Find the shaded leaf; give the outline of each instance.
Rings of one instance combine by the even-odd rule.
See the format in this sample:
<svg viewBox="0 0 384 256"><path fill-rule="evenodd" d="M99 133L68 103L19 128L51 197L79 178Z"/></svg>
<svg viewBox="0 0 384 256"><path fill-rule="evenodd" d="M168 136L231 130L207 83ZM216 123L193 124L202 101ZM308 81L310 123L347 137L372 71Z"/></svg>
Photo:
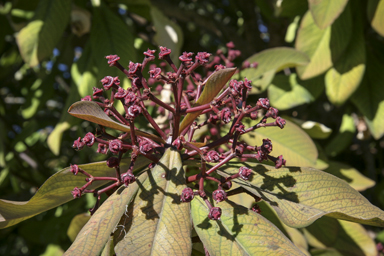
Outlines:
<svg viewBox="0 0 384 256"><path fill-rule="evenodd" d="M64 255L98 255L102 250L110 238L119 221L124 214L127 214L127 206L139 190L139 184L146 180L148 176L146 172L138 177L136 182L127 186L129 187L122 186L113 193L101 206L82 229L77 236L76 239Z"/></svg>
<svg viewBox="0 0 384 256"><path fill-rule="evenodd" d="M190 255L192 249L191 234L192 228L190 220L190 204L180 202L180 196L182 191L186 186L185 173L182 167L182 163L180 153L172 148L168 148L161 159L154 168L148 172L148 178L143 182L138 182L139 190L133 201L127 208L127 214L122 216L117 229L114 234L115 251L117 255L126 255L130 254L141 255Z"/></svg>
<svg viewBox="0 0 384 256"><path fill-rule="evenodd" d="M298 66L296 69L301 79L305 80L321 74L330 68L339 58L347 47L351 37L352 31L352 19L349 6L347 6L344 11L336 21L325 29L321 30L314 21L310 11L307 12L303 18L299 28L295 45L296 49L306 54L310 59L310 63L305 66Z"/></svg>
<svg viewBox="0 0 384 256"><path fill-rule="evenodd" d="M368 9L367 7L368 13L368 18L370 19L372 27L374 28L377 33L384 37L384 0L369 0L368 3Z"/></svg>
<svg viewBox="0 0 384 256"><path fill-rule="evenodd" d="M304 229L304 233L310 245L316 248L323 249L332 248L342 255L358 256L363 255L376 256L377 252L375 243L369 235L362 225L355 223L323 217Z"/></svg>
<svg viewBox="0 0 384 256"><path fill-rule="evenodd" d="M227 200L216 205L222 209L222 214L220 220L215 221L209 220L208 215L209 211L207 205L200 197L196 197L191 203L192 207L191 211L194 227L205 247L211 256L218 255L304 255L299 249L295 247L289 239L284 236L278 228L262 216L244 207Z"/></svg>
<svg viewBox="0 0 384 256"><path fill-rule="evenodd" d="M286 110L303 104L312 102L320 95L324 88L323 81L323 77L317 77L309 80L303 81L297 78L297 74L294 73L288 76L279 74L275 76L271 84L268 88L268 97L272 106L280 110Z"/></svg>
<svg viewBox="0 0 384 256"><path fill-rule="evenodd" d="M51 55L55 46L59 41L68 23L70 15L71 5L71 1L55 1L44 0L40 1L33 19L28 25L21 30L17 36L17 41L20 51L20 53L26 63L33 67L38 65L41 60Z"/></svg>
<svg viewBox="0 0 384 256"><path fill-rule="evenodd" d="M325 139L329 137L333 130L329 128L323 124L317 122L311 121L306 121L294 118L284 117L285 118L290 120L301 127L311 138L318 139Z"/></svg>
<svg viewBox="0 0 384 256"><path fill-rule="evenodd" d="M258 53L248 58L247 61L251 63L255 62L259 63L258 64L257 68L251 68L245 69L241 72L241 76L253 81L254 89L253 87L252 92L261 92L265 90L272 80L275 73L286 68L290 67L294 67L302 65L307 65L309 62L307 55L302 52L298 51L293 48L283 47L276 47L274 48L265 50Z"/></svg>
<svg viewBox="0 0 384 256"><path fill-rule="evenodd" d="M93 123L121 131L129 133L131 129L127 126L113 120L106 114L96 102L92 101L79 101L69 106L68 113L78 118L89 121ZM155 135L144 132L139 130L135 130L135 135L146 137L161 143L165 143L163 139Z"/></svg>
<svg viewBox="0 0 384 256"><path fill-rule="evenodd" d="M83 213L75 216L71 221L68 228L67 233L67 234L69 238L72 242L75 241L76 237L85 224L86 224L91 217L88 213Z"/></svg>
<svg viewBox="0 0 384 256"><path fill-rule="evenodd" d="M260 128L241 136L241 139L250 145L261 145L263 139L269 138L272 142L273 148L271 155L283 155L287 161L287 165L292 166L304 166L311 167L315 166L318 155L316 147L310 137L299 127L289 120L286 120L286 126L282 130L278 127L272 127ZM249 122L251 126L257 124L259 120Z"/></svg>
<svg viewBox="0 0 384 256"><path fill-rule="evenodd" d="M372 204L358 192L347 184L345 181L338 178L325 172L310 168L289 167L277 169L273 167L249 162L246 164L242 162L238 163L230 162L227 166L220 168L219 174L226 176L232 175L238 172L238 168L245 165L253 170L254 174L251 181L246 181L238 179L234 180L234 182L261 198L272 206L282 221L287 225L293 227L304 227L309 225L319 218L325 215L330 217L347 220L364 224L378 226L384 226L384 212Z"/></svg>
<svg viewBox="0 0 384 256"><path fill-rule="evenodd" d="M70 172L70 167L67 167L53 175L43 184L32 198L28 201L18 201L0 200L0 228L5 228L16 224L24 220L65 203L73 199L71 192L75 186L80 187L84 184L84 177L80 173L76 176ZM78 166L93 176L103 176L116 177L115 169L107 166L106 161L81 165ZM139 169L142 168L151 162L145 158L141 158L135 162L135 169ZM95 181L90 187L90 189L99 187L108 183L108 181ZM129 165L130 160L122 159L121 164L122 170L127 170Z"/></svg>
<svg viewBox="0 0 384 256"><path fill-rule="evenodd" d="M313 18L317 25L320 29L323 29L327 27L331 24L337 19L344 9L346 5L348 2L348 0L341 0L337 1L333 0L308 0L309 4L309 10L311 11Z"/></svg>
<svg viewBox="0 0 384 256"><path fill-rule="evenodd" d="M308 9L308 1L306 0L291 0L289 1L282 1L281 4L280 8L277 13L279 16L284 17L294 17L298 15L302 16Z"/></svg>
<svg viewBox="0 0 384 256"><path fill-rule="evenodd" d="M341 125L339 129L339 131L333 139L329 142L325 148L325 151L326 155L334 157L335 156L344 151L351 143L355 135L356 129L353 118L352 116L347 113L343 115Z"/></svg>
<svg viewBox="0 0 384 256"><path fill-rule="evenodd" d="M236 71L236 68L225 68L227 69L222 69L215 72L209 77L204 87L204 89L199 98L194 106L198 106L206 104L211 102L218 94L226 84ZM180 133L186 128L199 116L202 111L197 112L189 113L185 116L180 125L179 132Z"/></svg>

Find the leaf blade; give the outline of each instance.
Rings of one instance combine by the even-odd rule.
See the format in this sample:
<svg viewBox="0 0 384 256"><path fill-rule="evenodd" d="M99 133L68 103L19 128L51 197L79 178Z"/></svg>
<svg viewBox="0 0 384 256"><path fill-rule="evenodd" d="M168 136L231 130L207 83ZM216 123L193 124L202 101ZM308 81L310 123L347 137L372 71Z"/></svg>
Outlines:
<svg viewBox="0 0 384 256"><path fill-rule="evenodd" d="M327 27L335 21L342 12L348 2L348 0L335 1L333 0L309 0L309 8L316 23L320 29L323 29Z"/></svg>

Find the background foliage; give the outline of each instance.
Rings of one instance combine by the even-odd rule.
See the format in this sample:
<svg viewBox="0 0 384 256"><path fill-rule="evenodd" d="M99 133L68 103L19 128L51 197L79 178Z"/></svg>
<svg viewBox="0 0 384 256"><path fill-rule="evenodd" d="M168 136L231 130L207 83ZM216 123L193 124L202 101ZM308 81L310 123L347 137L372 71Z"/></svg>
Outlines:
<svg viewBox="0 0 384 256"><path fill-rule="evenodd" d="M289 165L316 167L343 179L381 209L384 205L383 154L384 114L384 1L279 0L167 1L101 0L83 1L16 0L0 2L0 95L0 167L0 195L1 199L27 201L49 176L72 163L86 163L101 160L90 148L76 153L71 147L73 140L94 128L88 124L66 114L69 105L90 93L93 86L99 86L98 81L106 75L118 76L117 70L109 68L104 59L105 54L118 54L126 67L130 60L139 62L142 51L161 45L173 49L173 60L183 51L205 51L214 53L219 48L224 49L226 42L233 41L242 54L238 61L238 67L245 60L259 62L259 67L246 69L239 74L254 81L253 98L268 97L272 106L278 108L285 117L301 128L287 133L298 138L294 144L283 134L270 134L268 130L260 130L261 135L269 137L274 143L274 154L283 154ZM92 196L70 202L11 227L0 231L0 255L59 255L69 247L77 232L72 228L83 223L87 216L81 215L94 204ZM282 223L265 203L262 207L262 213L302 250L310 255L377 255L375 243L384 241L384 234L377 228L323 217L308 227L300 229L291 228ZM66 232L72 220L73 227Z"/></svg>

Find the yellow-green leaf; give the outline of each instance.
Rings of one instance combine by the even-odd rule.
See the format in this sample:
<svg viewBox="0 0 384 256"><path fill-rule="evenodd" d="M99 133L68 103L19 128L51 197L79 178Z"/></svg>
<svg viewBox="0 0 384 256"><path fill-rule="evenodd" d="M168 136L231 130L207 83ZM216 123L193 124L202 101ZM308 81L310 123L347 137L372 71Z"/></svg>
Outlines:
<svg viewBox="0 0 384 256"><path fill-rule="evenodd" d="M372 27L375 29L377 33L384 37L384 0L369 0L368 3L368 18L370 19Z"/></svg>
<svg viewBox="0 0 384 256"><path fill-rule="evenodd" d="M72 242L75 241L76 237L85 224L86 224L91 217L89 213L84 213L76 215L73 219L72 219L68 228L67 233L68 236Z"/></svg>
<svg viewBox="0 0 384 256"><path fill-rule="evenodd" d="M67 167L53 175L43 184L32 198L28 201L12 201L0 199L0 228L5 228L16 224L24 220L65 203L73 199L71 192L75 187L82 187L85 183L85 176L79 174L75 176L70 171L70 167ZM115 177L116 173L114 169L107 166L105 161L89 164L79 165L79 167L94 176L104 176ZM135 163L135 169L139 169L142 168L150 163L148 159L141 157ZM89 187L92 189L97 188L109 182L107 181L96 181ZM129 166L129 160L123 159L121 162L122 171L127 170Z"/></svg>
<svg viewBox="0 0 384 256"><path fill-rule="evenodd" d="M127 214L122 216L117 229L114 234L115 251L117 255L190 255L192 248L191 235L192 227L190 219L190 204L180 202L180 196L182 191L186 186L185 174L182 163L180 153L174 149L168 148L153 170L148 171L148 179L143 182L138 184L140 188L132 203L128 207Z"/></svg>
<svg viewBox="0 0 384 256"><path fill-rule="evenodd" d="M349 6L347 6L344 11L332 25L322 30L318 27L314 21L310 11L305 14L299 28L295 45L296 49L306 54L310 59L310 63L305 66L298 66L296 69L301 79L305 80L321 74L330 68L339 58L346 48L351 38L352 32L352 19Z"/></svg>
<svg viewBox="0 0 384 256"><path fill-rule="evenodd" d="M287 161L287 166L301 166L312 167L316 165L316 160L318 156L318 153L315 145L309 136L302 129L292 122L286 119L286 126L282 129L275 127L260 128L241 136L241 139L250 145L261 145L263 139L269 138L272 142L273 148L271 155L277 156L282 155ZM249 126L257 124L258 120L251 122Z"/></svg>
<svg viewBox="0 0 384 256"><path fill-rule="evenodd" d="M320 29L323 29L327 27L335 21L339 16L344 9L346 5L348 2L348 0L309 0L309 8L312 14L313 18L317 25Z"/></svg>
<svg viewBox="0 0 384 256"><path fill-rule="evenodd" d="M207 205L200 197L196 197L192 202L192 211L191 211L194 227L205 247L211 256L220 255L304 255L298 248L293 245L291 241L275 226L262 216L244 207L227 200L216 205L222 209L222 214L220 220L215 221L209 220L208 215L209 211Z"/></svg>
<svg viewBox="0 0 384 256"><path fill-rule="evenodd" d="M129 133L131 129L127 126L113 120L104 112L96 102L90 101L80 101L70 105L72 106L68 109L68 113L78 118L85 120L107 127L121 131ZM158 142L165 143L163 139L155 135L145 132L139 130L135 130L135 135L146 137Z"/></svg>
<svg viewBox="0 0 384 256"><path fill-rule="evenodd" d="M226 84L236 71L236 68L225 68L227 69L222 69L215 72L209 77L205 85L202 93L198 100L194 106L198 106L206 104L211 102L218 94ZM179 129L180 133L187 127L199 116L202 111L197 112L189 113L185 116L180 125Z"/></svg>
<svg viewBox="0 0 384 256"><path fill-rule="evenodd" d="M342 255L358 256L362 255L371 256L378 256L375 243L364 228L359 224L346 221L338 220L326 217L323 217L304 229L304 234L311 246L320 249L332 248L333 249Z"/></svg>
<svg viewBox="0 0 384 256"><path fill-rule="evenodd" d="M91 256L100 254L105 245L108 241L122 216L127 215L127 206L138 191L141 183L145 181L148 177L147 173L145 172L137 178L137 181L127 187L122 186L113 193L101 206L82 229L77 236L76 239L64 255L87 255Z"/></svg>
<svg viewBox="0 0 384 256"><path fill-rule="evenodd" d="M293 227L304 227L309 225L319 218L325 215L330 217L347 220L364 224L384 227L384 212L372 204L358 192L347 184L345 181L338 178L325 172L311 168L288 167L284 168L276 169L270 166L254 163L241 163L230 162L227 166L221 167L219 173L225 176L236 174L240 166L246 166L252 169L254 172L252 179L248 181L237 179L234 182L261 198L272 206L282 221L287 225Z"/></svg>
<svg viewBox="0 0 384 256"><path fill-rule="evenodd" d="M287 117L283 117L286 118L290 120L301 127L311 138L318 139L325 139L329 137L333 130L329 128L323 124L317 122L311 121L306 121L294 118Z"/></svg>
<svg viewBox="0 0 384 256"><path fill-rule="evenodd" d="M43 0L40 1L33 19L28 25L21 30L17 36L17 41L20 51L20 53L26 63L33 67L38 65L42 59L50 56L55 46L59 41L68 23L70 17L71 1L57 1Z"/></svg>

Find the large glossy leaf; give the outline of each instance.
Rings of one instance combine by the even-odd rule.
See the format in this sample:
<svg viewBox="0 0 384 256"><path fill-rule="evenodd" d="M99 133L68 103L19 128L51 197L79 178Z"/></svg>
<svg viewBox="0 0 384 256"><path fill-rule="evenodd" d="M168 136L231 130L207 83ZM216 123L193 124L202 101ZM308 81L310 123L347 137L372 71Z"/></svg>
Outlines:
<svg viewBox="0 0 384 256"><path fill-rule="evenodd" d="M67 167L53 175L43 184L32 198L28 201L18 201L0 200L0 228L5 228L16 224L24 220L65 203L73 199L71 192L76 186L81 188L85 183L85 176L79 174L75 176L70 171L70 167ZM94 176L106 176L115 177L115 169L107 166L105 161L89 164L79 165L79 167ZM150 161L141 157L135 164L135 169L138 169L142 168L150 163ZM97 181L92 184L91 188L96 188L106 184L108 181ZM123 159L121 165L122 170L126 170L129 165L129 160Z"/></svg>
<svg viewBox="0 0 384 256"><path fill-rule="evenodd" d="M384 81L384 62L369 52L368 56L367 67L367 73L362 83L353 95L352 100L359 110L364 116L366 122L370 131L375 139L380 139L384 134L384 91L382 88L382 81Z"/></svg>
<svg viewBox="0 0 384 256"><path fill-rule="evenodd" d="M228 68L219 70L211 75L208 79L205 85L202 93L198 100L194 106L198 106L206 104L211 102L218 94L226 84L236 71L236 68ZM179 129L180 133L187 127L199 116L202 111L197 112L189 113L185 116L180 125Z"/></svg>
<svg viewBox="0 0 384 256"><path fill-rule="evenodd" d="M112 231L113 232L122 216L127 213L127 206L138 191L141 183L143 183L148 177L146 172L139 176L136 182L128 186L129 187L122 186L109 197L96 212L82 229L77 236L76 239L64 255L99 255L111 236Z"/></svg>
<svg viewBox="0 0 384 256"><path fill-rule="evenodd" d="M384 37L384 0L369 0L368 3L368 18L370 19L372 27L375 29L377 33Z"/></svg>
<svg viewBox="0 0 384 256"><path fill-rule="evenodd" d="M316 147L310 137L302 129L292 122L286 119L286 126L282 129L275 127L260 128L241 136L241 140L243 140L250 145L261 145L263 139L269 138L272 141L273 149L271 154L276 156L283 155L286 160L288 166L300 166L313 167L316 165L316 161L318 154ZM249 126L257 124L258 120L251 122Z"/></svg>
<svg viewBox="0 0 384 256"><path fill-rule="evenodd" d="M298 66L296 69L301 79L305 80L321 74L331 67L337 61L348 45L352 32L352 19L349 6L347 6L344 11L336 21L325 29L321 30L314 21L310 11L307 12L303 18L299 28L295 45L296 49L303 52L308 55L310 59L310 63L305 66Z"/></svg>
<svg viewBox="0 0 384 256"><path fill-rule="evenodd" d="M238 163L230 162L227 166L220 168L219 173L225 176L237 173L240 166L246 166L250 168L254 171L253 178L249 181L237 179L233 181L261 198L272 206L282 221L287 225L293 227L304 227L309 225L319 218L325 215L330 217L347 220L369 225L384 226L384 212L372 204L358 192L347 184L345 181L338 178L325 172L310 168L291 167L276 169L270 166L253 163Z"/></svg>
<svg viewBox="0 0 384 256"><path fill-rule="evenodd" d="M72 106L68 109L68 113L72 115L81 119L85 120L107 127L121 131L129 133L131 129L127 126L113 120L104 112L96 102L90 101L80 101L70 105ZM136 135L146 137L158 142L164 143L164 140L159 137L155 135L138 130L134 130Z"/></svg>
<svg viewBox="0 0 384 256"><path fill-rule="evenodd" d="M191 211L194 227L205 247L211 256L218 255L305 255L289 241L278 228L262 216L228 200L220 203L215 206L222 208L222 214L220 220L215 221L209 220L208 215L209 211L207 205L200 197L196 197L192 202L192 211Z"/></svg>
<svg viewBox="0 0 384 256"><path fill-rule="evenodd" d="M257 62L258 64L257 68L250 68L246 69L241 72L241 76L253 81L254 89L253 87L252 92L256 93L264 91L270 83L274 77L274 74L279 71L289 67L294 67L303 65L307 65L309 62L307 55L302 52L296 50L292 48L284 47L275 47L277 48L268 49L258 53L252 56L247 59L250 63Z"/></svg>
<svg viewBox="0 0 384 256"><path fill-rule="evenodd" d="M308 80L303 81L298 78L296 73L294 73L288 76L280 74L276 75L273 80L271 84L268 88L268 97L272 106L280 110L285 110L307 103L313 102L322 92L324 88L323 76L318 77Z"/></svg>
<svg viewBox="0 0 384 256"><path fill-rule="evenodd" d="M353 40L350 40L349 44L343 55L339 58L331 69L327 71L325 77L326 93L330 102L336 105L341 105L353 94L360 84L365 71L365 45L362 26L363 24L360 14L355 12L354 18Z"/></svg>
<svg viewBox="0 0 384 256"><path fill-rule="evenodd" d="M339 16L344 9L346 5L348 2L348 0L309 0L309 8L312 14L313 18L317 25L320 29L323 29L327 27L335 21Z"/></svg>
<svg viewBox="0 0 384 256"><path fill-rule="evenodd" d="M190 219L190 204L180 202L180 196L182 191L186 186L185 174L181 160L180 153L174 149L168 148L165 153L153 170L148 171L148 178L142 183L138 184L140 188L132 203L128 206L126 215L123 215L118 227L114 234L115 251L117 255L190 255L192 249L191 234L192 225Z"/></svg>
<svg viewBox="0 0 384 256"><path fill-rule="evenodd" d="M21 55L26 63L33 67L38 65L41 60L51 55L55 46L59 41L68 23L70 17L71 1L57 1L44 0L40 1L33 19L28 25L21 30L17 36L17 41Z"/></svg>
<svg viewBox="0 0 384 256"><path fill-rule="evenodd" d="M304 229L305 236L312 247L321 249L332 248L342 255L358 256L363 255L376 256L377 254L376 246L374 240L369 235L362 225L355 223L334 219L327 217L323 217Z"/></svg>

